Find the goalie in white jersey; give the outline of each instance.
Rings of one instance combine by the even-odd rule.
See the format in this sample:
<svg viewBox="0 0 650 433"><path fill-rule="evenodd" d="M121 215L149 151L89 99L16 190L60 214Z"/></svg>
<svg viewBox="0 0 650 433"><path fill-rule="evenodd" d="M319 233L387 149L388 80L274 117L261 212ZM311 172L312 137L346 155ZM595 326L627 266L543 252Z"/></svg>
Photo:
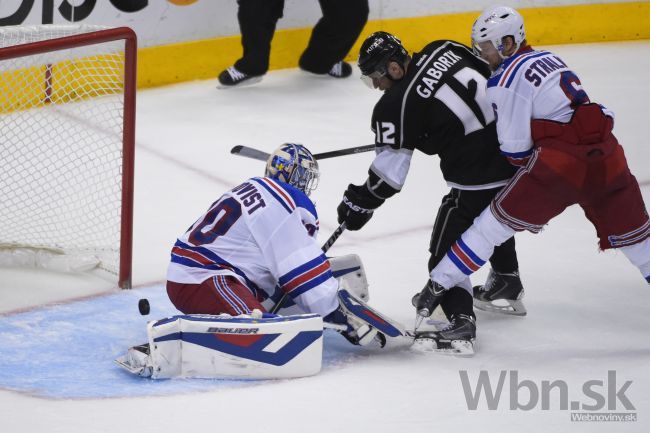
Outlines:
<svg viewBox="0 0 650 433"><path fill-rule="evenodd" d="M591 102L576 73L559 57L550 52L533 50L526 42L523 19L519 13L510 7L496 6L486 10L475 22L471 33L474 51L488 63L493 73L487 84L487 96L495 112L501 150L512 163L521 167L511 180L454 245L430 274L437 289L449 288L482 266L492 253L493 248L508 239L517 231L527 230L537 234L551 219L573 204L579 204L598 233L600 249L620 249L650 284L650 220L636 179L630 172L622 147L613 134L613 113L602 106ZM431 302L436 303L436 296L431 296Z"/></svg>
<svg viewBox="0 0 650 433"><path fill-rule="evenodd" d="M222 195L177 241L172 250L167 276L167 291L170 299L177 309L186 314L229 314L233 316L250 313L254 310L269 311L287 294L305 313L317 313L326 321L348 326L343 335L355 344L368 344L377 334L377 330L359 321L358 317L340 306L346 302L338 294L339 284L332 274L329 262L316 241L319 225L316 209L308 195L317 185L319 176L318 165L312 154L303 145L288 143L279 147L269 158L264 177L251 178Z"/></svg>

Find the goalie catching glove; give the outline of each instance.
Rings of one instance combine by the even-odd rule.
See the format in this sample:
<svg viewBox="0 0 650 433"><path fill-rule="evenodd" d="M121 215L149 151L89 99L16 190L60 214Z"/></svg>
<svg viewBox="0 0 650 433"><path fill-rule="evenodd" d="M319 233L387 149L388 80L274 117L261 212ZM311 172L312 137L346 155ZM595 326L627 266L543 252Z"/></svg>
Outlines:
<svg viewBox="0 0 650 433"><path fill-rule="evenodd" d="M378 341L383 348L386 343L386 336L391 338L404 336L405 332L399 324L393 322L389 319L370 307L363 301L344 289L338 291L339 307L323 319L327 322L346 326L346 329L338 331L353 344L365 346L369 344L374 340Z"/></svg>
<svg viewBox="0 0 650 433"><path fill-rule="evenodd" d="M337 208L338 220L339 225L345 222L347 230L355 231L361 229L371 218L375 209L379 207L385 200L377 197L372 194L365 185L356 185L350 184L344 193L343 199Z"/></svg>

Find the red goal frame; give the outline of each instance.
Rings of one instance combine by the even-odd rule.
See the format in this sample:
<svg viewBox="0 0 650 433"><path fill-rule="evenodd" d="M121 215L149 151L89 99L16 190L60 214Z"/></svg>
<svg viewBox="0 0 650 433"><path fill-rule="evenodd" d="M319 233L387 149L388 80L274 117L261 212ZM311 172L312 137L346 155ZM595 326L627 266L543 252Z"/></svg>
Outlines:
<svg viewBox="0 0 650 433"><path fill-rule="evenodd" d="M42 41L12 46L0 49L0 60L4 60L65 49L121 40L125 40L124 61L124 96L122 170L122 192L120 248L120 259L118 279L118 285L123 289L130 289L132 276L133 210L135 127L137 44L137 36L131 28L125 27L115 28L68 36ZM46 72L44 79L44 99L47 99L47 76Z"/></svg>

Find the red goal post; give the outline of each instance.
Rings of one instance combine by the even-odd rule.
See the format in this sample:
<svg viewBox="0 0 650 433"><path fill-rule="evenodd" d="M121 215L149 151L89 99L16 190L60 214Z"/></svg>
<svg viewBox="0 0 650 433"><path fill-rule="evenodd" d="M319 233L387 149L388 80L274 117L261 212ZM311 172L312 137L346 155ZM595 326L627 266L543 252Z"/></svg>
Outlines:
<svg viewBox="0 0 650 433"><path fill-rule="evenodd" d="M102 28L85 25L61 26L60 25L0 27L0 159L4 167L0 171L0 249L5 251L4 264L15 265L29 264L49 269L69 271L100 271L114 276L121 288L131 288L132 258L134 150L137 39L131 28Z"/></svg>

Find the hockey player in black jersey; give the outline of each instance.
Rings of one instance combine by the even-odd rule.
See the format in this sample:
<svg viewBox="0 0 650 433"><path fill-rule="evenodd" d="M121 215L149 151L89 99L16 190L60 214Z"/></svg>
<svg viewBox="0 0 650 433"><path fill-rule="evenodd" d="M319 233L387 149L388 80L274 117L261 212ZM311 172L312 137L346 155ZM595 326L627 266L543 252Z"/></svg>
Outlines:
<svg viewBox="0 0 650 433"><path fill-rule="evenodd" d="M368 171L368 178L364 185L349 185L337 210L339 223L346 222L348 230L359 230L369 221L375 211L385 200L401 190L406 178L414 149L429 155L439 155L442 175L451 189L442 201L432 230L428 268L430 272L447 251L513 175L515 170L499 152L494 113L485 98L485 83L490 74L488 66L474 55L467 46L448 40L433 41L411 57L396 37L386 32L375 32L361 46L358 63L364 80L368 85L385 92L373 110L371 128L374 132L377 154ZM417 335L421 343L432 343L433 350L448 353L472 354L476 331L473 301L478 308L523 316L526 312L521 301L524 291L520 282L514 237L495 250L490 260L492 269L486 285L473 288L468 277L461 285L436 294L430 280L421 291L412 298L420 319L416 319L416 328L423 317L431 316L437 305L441 306L450 323L446 328L438 332L422 332Z"/></svg>

